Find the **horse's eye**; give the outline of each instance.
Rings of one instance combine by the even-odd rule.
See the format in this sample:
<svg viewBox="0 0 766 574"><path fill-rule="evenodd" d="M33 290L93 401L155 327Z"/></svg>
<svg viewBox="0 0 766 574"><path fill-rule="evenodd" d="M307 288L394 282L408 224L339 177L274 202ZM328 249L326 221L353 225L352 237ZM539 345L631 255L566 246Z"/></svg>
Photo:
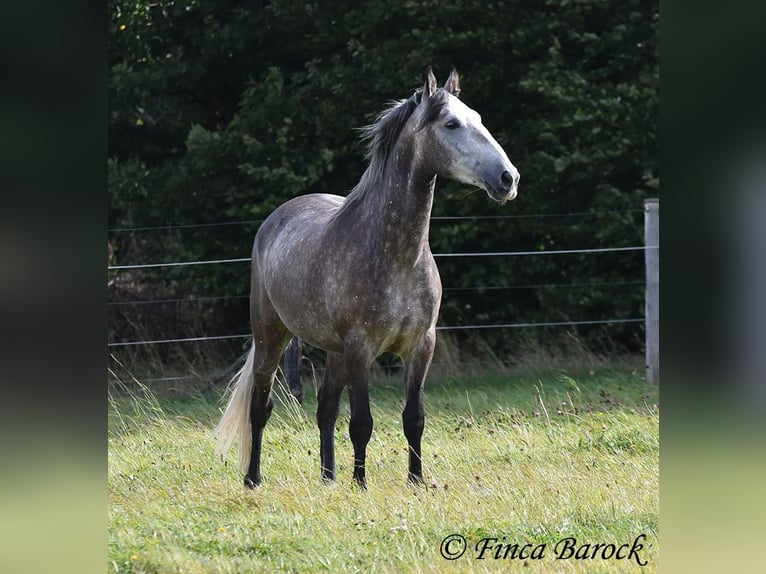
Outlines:
<svg viewBox="0 0 766 574"><path fill-rule="evenodd" d="M460 126L460 122L455 119L451 119L444 124L446 128L451 129L455 129L459 127Z"/></svg>

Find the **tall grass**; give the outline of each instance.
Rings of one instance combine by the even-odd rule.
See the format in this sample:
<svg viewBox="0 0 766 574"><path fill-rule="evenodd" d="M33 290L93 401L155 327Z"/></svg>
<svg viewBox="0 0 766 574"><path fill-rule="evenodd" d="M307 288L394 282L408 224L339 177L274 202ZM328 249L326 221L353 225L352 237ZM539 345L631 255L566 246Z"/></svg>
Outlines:
<svg viewBox="0 0 766 574"><path fill-rule="evenodd" d="M406 482L407 446L401 429L402 385L399 376L377 376L370 393L375 429L368 450L368 492L352 485L352 447L347 434L348 408L344 399L336 435L338 482L327 485L320 483L315 393L307 391L304 405L298 405L289 394L277 390L274 412L264 434L263 459L264 484L253 492L243 488L233 455L223 463L214 459L211 431L221 413L220 392L195 391L181 396L149 390L138 381L113 390L109 406L109 572L265 572L280 571L419 572L521 570L539 572L655 571L658 557L658 388L644 384L638 363L610 364L602 361L569 368L495 368L485 372L437 374L427 383L424 446L425 486L413 487ZM556 559L555 549L560 540L574 537L578 544L631 544L643 533L640 567L634 559ZM439 552L443 538L460 533L468 547L463 557L449 562ZM545 545L543 559L512 557L524 544ZM490 545L479 558L481 545Z"/></svg>

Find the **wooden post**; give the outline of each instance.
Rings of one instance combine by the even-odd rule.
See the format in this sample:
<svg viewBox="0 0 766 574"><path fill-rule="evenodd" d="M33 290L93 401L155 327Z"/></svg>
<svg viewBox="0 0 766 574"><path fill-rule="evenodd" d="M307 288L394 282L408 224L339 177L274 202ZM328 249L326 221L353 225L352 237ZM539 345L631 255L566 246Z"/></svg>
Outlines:
<svg viewBox="0 0 766 574"><path fill-rule="evenodd" d="M283 368L288 388L299 404L302 404L303 394L303 387L301 377L302 343L299 337L294 337L288 345L283 358Z"/></svg>
<svg viewBox="0 0 766 574"><path fill-rule="evenodd" d="M645 302L645 336L646 358L646 380L655 384L659 384L659 201L656 197L645 200L645 257L646 279Z"/></svg>

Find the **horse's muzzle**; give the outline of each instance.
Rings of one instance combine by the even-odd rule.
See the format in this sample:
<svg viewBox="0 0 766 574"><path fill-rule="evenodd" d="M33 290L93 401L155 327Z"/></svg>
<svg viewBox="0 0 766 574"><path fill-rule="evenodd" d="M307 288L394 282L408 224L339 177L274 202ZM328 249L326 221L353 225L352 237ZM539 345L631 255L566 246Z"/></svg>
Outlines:
<svg viewBox="0 0 766 574"><path fill-rule="evenodd" d="M518 184L520 177L519 173L515 168L503 170L499 177L494 181L484 180L488 194L492 199L498 202L504 202L512 200L516 198L518 191Z"/></svg>

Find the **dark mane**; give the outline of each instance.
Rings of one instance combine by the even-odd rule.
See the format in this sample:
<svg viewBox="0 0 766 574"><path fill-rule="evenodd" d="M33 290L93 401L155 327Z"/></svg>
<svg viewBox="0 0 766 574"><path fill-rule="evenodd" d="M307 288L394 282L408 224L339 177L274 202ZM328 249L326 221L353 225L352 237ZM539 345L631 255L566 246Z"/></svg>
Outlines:
<svg viewBox="0 0 766 574"><path fill-rule="evenodd" d="M366 156L369 161L369 165L358 183L347 196L345 205L356 202L364 196L381 178L389 156L395 145L404 126L414 111L421 102L422 96L422 89L418 89L409 98L393 102L389 108L380 113L375 122L360 129L362 142L366 142L368 147ZM436 90L427 102L428 106L417 129L422 129L436 118L448 99L448 92L441 88Z"/></svg>
<svg viewBox="0 0 766 574"><path fill-rule="evenodd" d="M420 92L415 92L409 99L394 101L390 107L379 114L375 122L359 129L361 133L361 141L367 143L367 159L372 163L384 162L388 154L395 144L402 129L420 101Z"/></svg>

